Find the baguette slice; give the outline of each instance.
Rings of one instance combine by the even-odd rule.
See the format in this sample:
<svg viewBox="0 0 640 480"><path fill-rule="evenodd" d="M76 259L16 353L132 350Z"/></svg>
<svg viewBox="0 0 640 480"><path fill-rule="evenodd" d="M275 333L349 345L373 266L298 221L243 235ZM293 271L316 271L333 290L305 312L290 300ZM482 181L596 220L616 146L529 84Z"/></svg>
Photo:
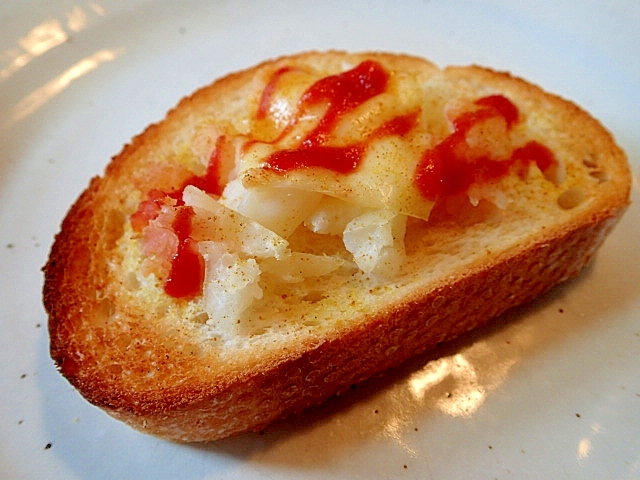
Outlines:
<svg viewBox="0 0 640 480"><path fill-rule="evenodd" d="M382 53L309 52L272 60L223 78L182 100L161 122L150 126L112 159L102 177L94 178L67 214L44 269L44 304L49 315L50 353L60 371L87 400L142 432L182 442L211 441L243 432L260 430L275 420L296 413L417 354L479 326L508 309L528 301L581 272L628 206L631 180L625 155L605 128L577 106L509 74L473 66L440 69L422 58ZM460 181L460 170L446 170L448 160L482 166ZM175 258L189 252L193 273L178 276ZM188 231L178 228L180 211Z"/></svg>

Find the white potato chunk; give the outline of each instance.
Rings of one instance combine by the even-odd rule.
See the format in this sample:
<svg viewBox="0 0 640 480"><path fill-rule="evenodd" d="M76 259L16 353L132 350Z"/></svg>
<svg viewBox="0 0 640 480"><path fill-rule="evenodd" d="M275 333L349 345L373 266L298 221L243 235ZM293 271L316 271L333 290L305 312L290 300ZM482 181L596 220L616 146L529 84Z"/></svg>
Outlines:
<svg viewBox="0 0 640 480"><path fill-rule="evenodd" d="M308 278L319 277L332 273L349 263L340 257L324 255L317 255L306 253L292 252L279 260L271 259L266 259L260 262L261 268L265 274L267 273L277 278L286 283L299 283Z"/></svg>
<svg viewBox="0 0 640 480"><path fill-rule="evenodd" d="M346 227L343 234L343 241L347 250L352 254L355 262L363 272L390 277L396 273L404 257L404 239L407 217L403 215L398 215L388 210L375 210L364 214L352 220Z"/></svg>
<svg viewBox="0 0 640 480"><path fill-rule="evenodd" d="M315 208L322 198L320 193L292 188L278 188L262 187L246 188L240 180L233 180L227 184L220 201L224 205L261 224L284 238L289 236Z"/></svg>
<svg viewBox="0 0 640 480"><path fill-rule="evenodd" d="M316 209L305 219L304 224L307 228L315 233L334 235L341 235L348 223L356 217L365 213L368 209L359 205L353 204L337 198L328 196L324 196L318 204Z"/></svg>
<svg viewBox="0 0 640 480"><path fill-rule="evenodd" d="M224 206L214 198L194 186L187 186L184 191L183 198L185 205L193 207L196 213L195 217L192 222L195 240L200 241L210 240L224 243L230 251L238 252L258 258L281 257L288 250L288 242L276 233L258 223L231 209Z"/></svg>
<svg viewBox="0 0 640 480"><path fill-rule="evenodd" d="M255 300L262 298L263 292L258 283L261 272L256 260L252 258L241 258L237 254L228 252L223 244L205 241L198 244L205 261L204 306L209 318L207 323L217 326L222 333L236 334L239 322L244 312L252 305Z"/></svg>

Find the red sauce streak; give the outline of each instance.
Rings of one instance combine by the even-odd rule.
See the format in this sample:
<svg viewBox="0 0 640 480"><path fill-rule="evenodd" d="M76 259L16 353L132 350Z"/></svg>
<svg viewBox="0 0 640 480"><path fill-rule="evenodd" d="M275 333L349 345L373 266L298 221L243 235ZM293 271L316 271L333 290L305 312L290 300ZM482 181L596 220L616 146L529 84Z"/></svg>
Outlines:
<svg viewBox="0 0 640 480"><path fill-rule="evenodd" d="M170 273L164 285L164 289L167 294L175 298L190 298L201 294L204 281L204 275L205 269L204 260L197 249L197 242L190 238L191 232L191 218L194 213L192 207L180 207L177 211L172 227L179 239L178 249L172 260Z"/></svg>
<svg viewBox="0 0 640 480"><path fill-rule="evenodd" d="M340 74L324 77L312 85L302 96L298 104L299 112L290 126L294 124L305 110L318 105L326 104L326 110L316 126L303 140L298 148L275 152L265 161L264 168L281 172L312 167L320 167L340 173L348 173L357 169L364 155L364 146L360 143L343 147L333 147L325 145L329 135L342 116L356 108L368 100L386 91L389 76L388 72L378 63L373 61L364 61L354 68Z"/></svg>
<svg viewBox="0 0 640 480"><path fill-rule="evenodd" d="M499 116L505 119L508 130L518 119L518 109L506 97L495 95L478 99L475 103L480 108L462 114L453 121L454 131L434 148L426 151L416 169L414 182L421 193L426 199L435 200L441 196L451 195L467 191L472 184L485 182L505 176L515 164L520 164L525 166L534 161L542 172L558 163L553 154L547 147L537 142L533 141L513 151L508 159L493 159L486 156L474 158L469 155L466 135L472 127L481 122Z"/></svg>
<svg viewBox="0 0 640 480"><path fill-rule="evenodd" d="M366 139L365 141L344 147L320 146L303 146L297 149L278 151L271 155L268 160L268 168L282 172L298 169L320 167L339 173L346 174L353 172L358 168L364 155ZM403 136L410 132L417 123L419 112L409 114L396 117L390 120L379 127L366 138L377 138L394 135Z"/></svg>
<svg viewBox="0 0 640 480"><path fill-rule="evenodd" d="M507 98L501 95L490 95L492 96L483 97L475 101L475 104L482 107L486 107L498 111L507 123L508 128L518 121L519 114L517 107Z"/></svg>
<svg viewBox="0 0 640 480"><path fill-rule="evenodd" d="M356 108L368 100L384 92L387 86L389 74L379 63L372 61L364 61L354 68L340 74L325 77L313 84L303 95L299 103L303 109L326 102L328 103L326 111L316 127L306 138L303 143L305 146L320 145L324 143L328 135L338 122L340 117Z"/></svg>
<svg viewBox="0 0 640 480"><path fill-rule="evenodd" d="M281 172L285 172L296 169L319 167L325 168L340 173L349 173L357 169L363 154L364 149L361 145L358 144L345 147L313 146L298 149L278 151L271 155L268 160L268 168Z"/></svg>
<svg viewBox="0 0 640 480"><path fill-rule="evenodd" d="M179 190L180 198L180 203L185 186L192 185L207 193L217 196L221 196L225 186L221 179L222 159L224 144L227 140L225 136L220 136L216 142L216 146L210 157L206 172L204 176L194 176L187 180Z"/></svg>
<svg viewBox="0 0 640 480"><path fill-rule="evenodd" d="M519 148L512 154L515 161L534 161L539 169L544 172L550 168L557 165L558 163L552 151L548 148L538 142L532 141Z"/></svg>
<svg viewBox="0 0 640 480"><path fill-rule="evenodd" d="M420 112L419 110L405 115L398 116L388 121L376 129L372 134L372 138L378 138L386 136L405 136L416 126Z"/></svg>
<svg viewBox="0 0 640 480"><path fill-rule="evenodd" d="M191 239L191 219L193 212L192 207L185 207L182 198L184 190L188 185L192 185L210 194L220 196L224 188L220 175L225 137L221 136L217 141L216 147L211 156L205 174L201 176L194 175L186 180L179 189L169 192L164 192L158 189L153 189L148 192L147 198L140 203L137 210L129 217L134 232L141 233L147 225L159 215L163 206L169 205L177 208L175 220L172 225L172 229L179 239L178 249L171 261L171 269L164 286L165 293L175 298L188 298L201 294L204 280L204 261L197 249L197 242Z"/></svg>

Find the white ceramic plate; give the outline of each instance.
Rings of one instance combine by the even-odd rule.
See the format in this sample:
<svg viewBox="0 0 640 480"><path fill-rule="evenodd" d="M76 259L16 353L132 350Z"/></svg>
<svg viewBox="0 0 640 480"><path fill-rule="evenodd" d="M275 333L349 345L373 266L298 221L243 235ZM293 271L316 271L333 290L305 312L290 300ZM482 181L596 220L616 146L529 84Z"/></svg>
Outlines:
<svg viewBox="0 0 640 480"><path fill-rule="evenodd" d="M1 478L147 478L162 479L243 478L418 478L422 479L507 478L640 478L640 141L637 130L640 125L640 8L637 2L570 2L320 1L197 1L183 2L92 0L64 1L4 1L0 7L0 470ZM482 64L521 75L584 106L608 126L629 155L634 173L633 204L594 262L579 278L484 329L366 384L297 419L270 428L262 435L246 435L204 446L177 445L138 434L86 403L56 371L48 355L47 321L41 305L42 266L65 211L90 180L132 136L160 117L182 96L224 74L274 56L304 49L393 50L423 55L440 64Z"/></svg>

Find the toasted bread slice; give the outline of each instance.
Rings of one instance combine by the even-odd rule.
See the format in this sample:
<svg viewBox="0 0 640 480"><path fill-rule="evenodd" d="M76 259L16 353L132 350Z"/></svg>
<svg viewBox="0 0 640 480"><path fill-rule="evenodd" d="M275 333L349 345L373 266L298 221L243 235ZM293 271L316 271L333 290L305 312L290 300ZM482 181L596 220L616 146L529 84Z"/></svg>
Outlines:
<svg viewBox="0 0 640 480"><path fill-rule="evenodd" d="M272 60L221 79L182 100L161 122L150 126L112 159L102 177L93 180L65 217L45 268L44 303L48 312L51 355L61 372L87 400L141 431L177 441L211 441L245 431L262 429L275 419L294 414L406 359L481 325L510 308L530 300L582 271L629 203L630 174L624 153L601 124L575 105L511 75L473 66L441 69L421 58L381 53L311 52Z"/></svg>

